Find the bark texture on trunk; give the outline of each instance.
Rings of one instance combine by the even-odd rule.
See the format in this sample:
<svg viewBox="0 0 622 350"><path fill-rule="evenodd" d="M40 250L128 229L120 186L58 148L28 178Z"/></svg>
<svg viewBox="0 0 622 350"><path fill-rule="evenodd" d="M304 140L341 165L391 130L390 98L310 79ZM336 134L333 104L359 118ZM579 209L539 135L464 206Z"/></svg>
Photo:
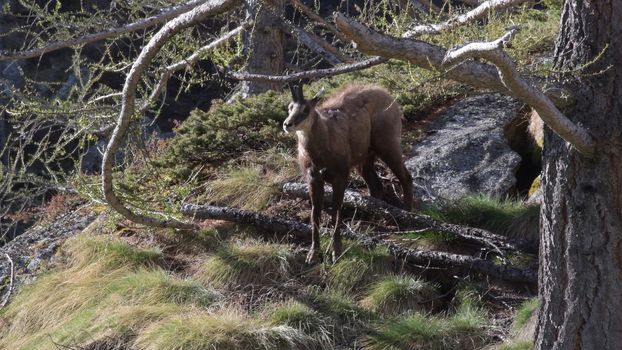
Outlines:
<svg viewBox="0 0 622 350"><path fill-rule="evenodd" d="M539 282L540 305L536 344L536 349L620 349L622 342L622 26L622 0L567 0L563 8L560 33L557 42L555 54L555 67L564 72L566 81L575 91L577 104L566 116L587 128L598 143L595 158L584 158L550 131L546 130L543 157L543 173L544 203L542 207Z"/></svg>
<svg viewBox="0 0 622 350"><path fill-rule="evenodd" d="M281 17L284 12L284 8L285 0L273 0L269 1L251 0L246 0L248 18L254 21L254 25L246 38L245 49L248 59L246 67L246 71L252 73L270 75L279 75L283 73L284 67L283 34L281 27ZM278 90L282 87L282 83L277 82L255 81L248 81L243 83L240 93L244 97L264 92L268 90Z"/></svg>

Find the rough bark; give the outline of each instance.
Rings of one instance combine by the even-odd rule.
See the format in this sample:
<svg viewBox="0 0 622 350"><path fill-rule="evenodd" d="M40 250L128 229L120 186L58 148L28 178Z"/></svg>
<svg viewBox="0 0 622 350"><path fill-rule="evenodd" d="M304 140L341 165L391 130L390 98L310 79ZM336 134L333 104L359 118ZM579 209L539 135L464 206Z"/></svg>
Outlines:
<svg viewBox="0 0 622 350"><path fill-rule="evenodd" d="M619 349L622 336L622 65L622 27L619 22L622 17L622 3L618 0L567 0L563 8L561 29L555 49L555 65L557 69L567 72L566 77L576 93L576 106L565 115L589 130L597 142L595 159L587 159L571 148L550 130L546 130L543 158L543 172L544 204L542 208L539 291L540 305L536 344L536 349Z"/></svg>
<svg viewBox="0 0 622 350"><path fill-rule="evenodd" d="M535 283L537 279L536 271L505 266L497 265L490 261L470 256L433 251L421 251L403 247L393 242L379 238L370 237L350 231L345 231L341 234L346 237L357 241L366 246L383 246L388 248L391 254L408 262L421 266L451 268L453 273L456 268L463 272L472 272L484 274L492 278L514 282L527 283ZM184 204L181 208L182 213L195 219L218 219L251 225L280 234L285 234L307 240L311 237L311 227L306 224L299 222L233 208L220 207L205 205Z"/></svg>
<svg viewBox="0 0 622 350"><path fill-rule="evenodd" d="M254 21L255 25L246 38L245 51L246 49L248 59L245 70L251 73L271 75L281 74L284 70L283 33L281 29L281 17L284 11L284 0L258 1L260 0L246 0L248 19ZM278 82L258 81L246 81L241 87L240 96L244 97L264 92L268 90L280 90L282 84Z"/></svg>
<svg viewBox="0 0 622 350"><path fill-rule="evenodd" d="M487 247L495 250L499 249L532 253L537 251L537 242L519 239L511 240L488 231L482 229L440 222L428 216L412 213L393 206L373 197L364 196L354 191L346 190L344 198L344 206L362 211L396 224L400 231L415 229L426 229L445 233L462 241ZM302 198L309 198L307 184L288 183L283 186L284 193ZM326 204L330 204L332 196L332 190L327 187L324 193Z"/></svg>

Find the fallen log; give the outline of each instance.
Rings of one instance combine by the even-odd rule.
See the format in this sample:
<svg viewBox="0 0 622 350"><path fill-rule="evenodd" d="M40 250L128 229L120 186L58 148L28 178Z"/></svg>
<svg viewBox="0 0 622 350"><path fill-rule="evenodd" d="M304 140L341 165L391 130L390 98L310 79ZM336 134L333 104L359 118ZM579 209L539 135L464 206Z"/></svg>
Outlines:
<svg viewBox="0 0 622 350"><path fill-rule="evenodd" d="M476 244L494 249L501 249L518 251L530 253L536 253L538 249L537 242L521 239L510 239L483 229L441 222L430 217L406 211L396 207L376 198L362 195L356 191L346 190L344 197L344 206L357 209L372 215L381 217L386 220L395 222L401 232L411 229L425 229L444 233L452 236L462 241ZM299 183L286 183L283 187L283 193L300 198L308 198L308 185ZM325 203L330 203L332 196L332 191L331 187L325 187Z"/></svg>
<svg viewBox="0 0 622 350"><path fill-rule="evenodd" d="M408 262L422 266L456 268L484 274L492 278L514 282L537 283L537 271L529 269L522 269L509 266L498 265L488 260L471 256L432 251L422 251L403 247L396 243L376 237L370 237L348 230L344 230L341 235L359 242L365 246L382 246L387 247L391 254ZM296 221L238 209L206 205L182 204L181 211L184 215L199 219L217 219L255 226L279 234L287 235L308 240L311 234L311 227L306 224Z"/></svg>

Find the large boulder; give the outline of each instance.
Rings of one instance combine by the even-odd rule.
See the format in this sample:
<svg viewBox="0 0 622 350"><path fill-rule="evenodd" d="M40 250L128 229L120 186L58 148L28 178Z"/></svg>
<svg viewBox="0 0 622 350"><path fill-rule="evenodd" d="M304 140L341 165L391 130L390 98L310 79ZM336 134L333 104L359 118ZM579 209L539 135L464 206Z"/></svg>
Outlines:
<svg viewBox="0 0 622 350"><path fill-rule="evenodd" d="M522 104L515 99L497 94L485 94L464 99L451 106L437 119L431 124L426 139L413 147L411 156L405 164L413 176L417 196L425 202L441 202L457 199L468 194L479 193L503 198L514 190L517 182L515 175L522 158L511 149L506 139L504 130L518 115Z"/></svg>

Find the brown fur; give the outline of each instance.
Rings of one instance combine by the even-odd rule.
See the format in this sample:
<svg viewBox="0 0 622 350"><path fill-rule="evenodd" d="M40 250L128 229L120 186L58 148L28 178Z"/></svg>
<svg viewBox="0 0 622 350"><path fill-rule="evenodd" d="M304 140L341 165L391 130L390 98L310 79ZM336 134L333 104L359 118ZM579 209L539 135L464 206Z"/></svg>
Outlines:
<svg viewBox="0 0 622 350"><path fill-rule="evenodd" d="M403 163L400 143L402 114L400 107L393 96L384 88L374 85L351 84L342 88L318 105L317 99L296 101L290 105L290 115L284 123L285 131L296 130L298 138L299 164L309 183L312 206L313 245L308 260L312 262L319 253L319 219L322 208L324 181L330 182L333 187L333 220L335 227L333 234L333 259L337 259L341 251L341 240L338 228L340 221L340 211L346 186L351 168L357 167L366 182L372 196L383 198L383 186L374 169L374 162L377 156L386 163L400 181L404 196L404 205L407 210L412 209L412 178Z"/></svg>

